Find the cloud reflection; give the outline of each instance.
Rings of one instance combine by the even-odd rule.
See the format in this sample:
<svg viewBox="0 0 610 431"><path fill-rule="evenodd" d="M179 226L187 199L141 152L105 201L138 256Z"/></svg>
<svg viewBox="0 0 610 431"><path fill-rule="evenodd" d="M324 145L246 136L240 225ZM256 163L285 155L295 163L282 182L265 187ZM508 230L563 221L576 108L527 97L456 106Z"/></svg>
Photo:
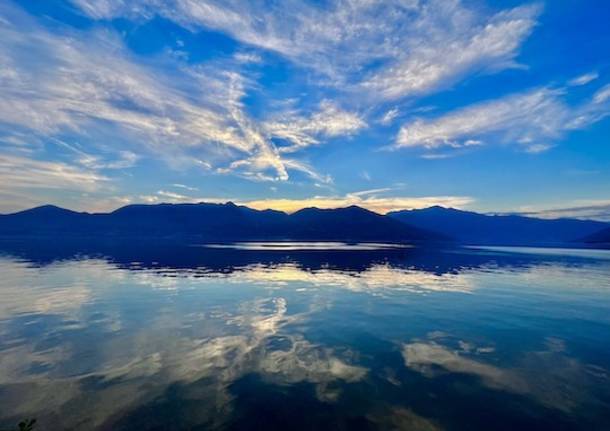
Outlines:
<svg viewBox="0 0 610 431"><path fill-rule="evenodd" d="M585 326L578 330L567 324L546 330L544 340L518 331L524 318L574 323L593 319L600 326L608 319L590 314L604 310L603 282L607 277L607 259L593 264L571 256L570 265L554 256L506 258L506 252L467 250L462 253L418 254L418 250L384 251L382 255L297 253L225 255L223 249L208 253L194 247L194 255L179 254L182 266L173 264L174 249L164 257L144 252L137 261L130 253L87 258L95 253L81 253L77 259L63 258L59 260L0 258L2 300L0 312L0 427L21 418L34 416L51 429L129 429L140 414L161 428L168 427L164 413L179 402L186 414L184 426L200 425L210 429L226 427L244 411L244 385L263 398L275 390L288 400L292 396L342 412L373 392L379 397L361 417L373 426L400 429L443 429L443 421L407 397L414 393L441 390L453 397L451 381L467 379L474 402L492 390L497 397L514 397L529 408L546 408L567 415L585 411L603 411L609 372L603 363L575 356L574 331L603 342L604 337ZM515 347L494 332L500 320L530 343ZM480 320L487 316L494 318L482 329ZM449 335L461 327L466 335L460 337ZM501 297L503 307L495 307Z"/></svg>
<svg viewBox="0 0 610 431"><path fill-rule="evenodd" d="M9 391L12 402L1 409L2 415L34 415L59 428L81 427L83 418L70 413L76 410L86 411L86 428L101 427L132 409L145 404L160 396L171 385L179 385L189 391L203 385L210 394L210 411L230 411L233 398L229 386L243 377L253 373L272 384L285 386L305 381L315 386L318 398L326 402L336 401L340 393L327 387L333 381L352 383L362 380L367 373L367 368L352 364L349 351L338 352L305 339L304 335L287 331L286 326L302 321L316 309L315 303L301 313L288 313L288 299L281 296L262 297L219 306L198 302L203 308L197 313L181 314L179 309L155 302L165 298L166 289L143 291L137 294L147 301L145 306L158 307L155 314L133 318L124 310L115 317L120 322L114 322L107 316L91 316L86 306L95 298L98 308L103 309L111 302L113 308L121 308L117 294L126 286L144 284L152 278L165 278L148 272L119 270L108 264L103 267L109 277L99 278L100 261L85 261L54 264L42 271L18 263L11 273L12 280L35 280L31 286L19 286L26 294L14 295L22 300L2 309L2 319L16 321L21 316L39 324L40 330L25 337L26 328L22 327L12 334L2 325L2 354L0 358L0 385ZM62 289L51 289L39 296L37 285L44 285L44 280L61 285ZM218 278L180 280L197 282L201 285L219 283ZM45 341L60 338L59 345L43 348ZM64 325L75 318L82 322L75 329ZM92 338L81 338L90 331L96 331ZM82 294L79 286L87 286L87 295ZM88 411L88 405L96 405L95 411ZM3 265L10 270L11 265L3 260ZM282 349L273 345L281 341ZM121 404L114 403L118 396Z"/></svg>
<svg viewBox="0 0 610 431"><path fill-rule="evenodd" d="M476 377L484 387L498 391L504 391L529 397L544 406L568 413L589 405L598 405L599 400L589 394L586 388L607 383L609 379L606 372L598 373L601 368L593 365L584 363L568 355L565 351L565 344L563 340L550 337L545 340L544 350L524 352L517 362L510 366L492 365L480 355L493 353L493 349L482 347L474 348L475 344L458 341L459 348L453 348L439 343L439 339L420 340L402 345L402 355L406 367L429 378L435 378L445 374L468 375Z"/></svg>

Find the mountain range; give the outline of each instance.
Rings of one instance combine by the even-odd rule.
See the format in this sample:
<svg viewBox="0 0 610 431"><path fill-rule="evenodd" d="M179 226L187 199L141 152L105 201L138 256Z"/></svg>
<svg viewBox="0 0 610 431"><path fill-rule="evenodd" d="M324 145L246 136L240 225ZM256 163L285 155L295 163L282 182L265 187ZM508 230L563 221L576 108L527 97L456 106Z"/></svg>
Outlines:
<svg viewBox="0 0 610 431"><path fill-rule="evenodd" d="M430 229L462 243L477 245L555 245L578 243L589 243L600 232L610 227L608 223L598 221L562 218L558 219L544 219L514 215L489 215L437 206L427 208L389 212L388 216L397 220L424 229Z"/></svg>
<svg viewBox="0 0 610 431"><path fill-rule="evenodd" d="M89 214L76 212L48 205L0 217L0 235L36 237L63 236L98 237L102 236L158 238L186 238L217 242L228 241L281 240L338 241L391 241L396 242L442 240L447 239L442 235L410 226L392 218L378 214L356 206L334 209L305 208L292 214L271 210L257 210L229 203L223 204L204 203L188 204L129 205L108 213Z"/></svg>
<svg viewBox="0 0 610 431"><path fill-rule="evenodd" d="M609 242L610 224L598 221L569 219L540 219L515 215L488 215L437 206L423 209L398 211L383 215L355 206L332 209L306 208L291 214L273 210L257 210L229 202L225 204L206 203L184 204L129 205L108 213L93 213L77 212L50 205L42 206L11 214L0 215L0 237L53 238L144 238L183 239L213 242L283 240L316 241L359 241L412 242L449 241L477 245L562 245L579 243L602 244Z"/></svg>

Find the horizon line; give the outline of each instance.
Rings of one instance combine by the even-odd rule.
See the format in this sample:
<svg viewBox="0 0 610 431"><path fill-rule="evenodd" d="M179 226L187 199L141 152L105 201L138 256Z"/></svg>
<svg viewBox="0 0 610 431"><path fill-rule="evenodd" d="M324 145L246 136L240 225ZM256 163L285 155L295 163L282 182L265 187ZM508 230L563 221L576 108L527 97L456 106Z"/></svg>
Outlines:
<svg viewBox="0 0 610 431"><path fill-rule="evenodd" d="M572 220L591 221L610 224L610 221L591 218L565 217L544 217L536 216L537 213L531 211L517 212L480 212L436 204L424 207L398 209L390 211L384 213L373 210L361 205L353 204L331 207L306 206L298 208L293 211L287 211L270 207L266 208L257 208L237 201L229 200L223 201L203 200L192 202L136 202L123 205L107 211L80 211L50 203L38 205L9 213L0 213L0 216L8 216L46 207L52 207L81 214L93 215L104 214L110 214L122 208L133 206L148 206L173 205L231 205L247 208L258 211L277 211L289 215L305 209L332 210L336 210L356 207L382 216L386 216L392 212L425 210L435 208L439 208L488 216L515 216L534 219L547 220Z"/></svg>

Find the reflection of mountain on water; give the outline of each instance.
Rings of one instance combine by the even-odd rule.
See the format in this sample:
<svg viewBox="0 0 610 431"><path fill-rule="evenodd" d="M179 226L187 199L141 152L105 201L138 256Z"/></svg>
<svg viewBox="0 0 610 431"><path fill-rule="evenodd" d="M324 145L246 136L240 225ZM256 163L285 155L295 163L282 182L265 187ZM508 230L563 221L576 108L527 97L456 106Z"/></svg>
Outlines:
<svg viewBox="0 0 610 431"><path fill-rule="evenodd" d="M2 240L0 244L0 253L19 258L37 266L43 266L59 261L93 258L103 259L121 269L171 271L175 276L184 271L194 275L227 274L247 270L251 267L271 268L287 264L299 270L313 272L322 270L360 273L381 265L395 269L426 272L437 275L455 274L465 270L487 267L509 267L522 268L536 264L558 262L574 264L588 260L587 256L573 256L546 254L532 254L516 253L504 250L427 247L395 247L379 244L377 248L369 246L348 245L343 249L335 243L329 250L320 245L308 247L296 246L265 247L259 244L254 247L234 247L225 245L217 247L178 244L170 242L122 242L109 240L91 241L64 241L55 245L45 241L26 240Z"/></svg>

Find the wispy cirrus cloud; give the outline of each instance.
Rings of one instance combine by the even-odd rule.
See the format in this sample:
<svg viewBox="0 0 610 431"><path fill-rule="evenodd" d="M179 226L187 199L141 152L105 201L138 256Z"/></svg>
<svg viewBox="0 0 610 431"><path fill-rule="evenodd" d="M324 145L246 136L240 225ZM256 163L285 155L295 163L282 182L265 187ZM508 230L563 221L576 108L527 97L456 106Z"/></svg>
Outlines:
<svg viewBox="0 0 610 431"><path fill-rule="evenodd" d="M84 167L72 165L66 163L37 160L25 157L4 154L0 154L0 211L11 211L48 202L48 198L53 192L84 193L97 192L110 187L110 179L94 170Z"/></svg>
<svg viewBox="0 0 610 431"><path fill-rule="evenodd" d="M559 218L591 219L610 222L610 199L599 199L597 200L580 200L567 203L561 206L537 207L525 207L520 209L517 213L523 215L535 217L552 219Z"/></svg>
<svg viewBox="0 0 610 431"><path fill-rule="evenodd" d="M599 78L599 74L596 72L591 72L577 77L569 81L568 80L568 85L573 86L580 86L585 85Z"/></svg>
<svg viewBox="0 0 610 431"><path fill-rule="evenodd" d="M362 83L363 87L372 91L385 100L391 100L403 97L424 94L433 90L449 86L469 72L473 73L498 70L516 66L514 59L521 44L532 32L541 9L539 5L529 5L503 11L486 20L480 18L459 7L459 2L449 2L442 5L429 4L431 8L437 6L439 10L426 9L422 11L421 21L415 24L422 33L408 39L404 56L400 55L394 64L375 73L367 80ZM424 25L429 25L429 34L425 29Z"/></svg>
<svg viewBox="0 0 610 431"><path fill-rule="evenodd" d="M393 122L400 113L398 109L396 108L392 108L385 112L384 114L378 121L381 125L387 126L393 123Z"/></svg>
<svg viewBox="0 0 610 431"><path fill-rule="evenodd" d="M251 83L240 71L240 61L226 59L190 66L169 56L152 63L143 63L127 50L119 36L111 31L82 31L63 29L52 33L15 7L6 5L0 8L0 15L7 17L0 24L2 74L0 84L4 102L0 108L0 127L10 135L23 132L42 137L53 137L68 133L79 136L88 143L88 149L79 158L85 166L103 168L126 168L136 162L135 152L145 151L173 165L200 165L227 171L236 171L249 178L287 180L290 168L308 173L315 172L312 168L304 169L299 161L283 158L271 140L271 135L264 125L247 114L243 101ZM354 124L342 126L340 120L353 121L349 114L335 106L324 106L320 113L315 113L308 119L293 117L285 119L298 126L301 146L313 143L316 135L335 136L353 129ZM103 162L93 149L107 141L118 141L117 162ZM276 121L274 128L282 130L282 123Z"/></svg>
<svg viewBox="0 0 610 431"><path fill-rule="evenodd" d="M293 152L306 147L320 144L319 136L329 138L340 136L351 136L367 126L362 117L354 113L342 110L332 102L326 100L321 102L319 110L308 117L295 112L287 112L263 124L263 128L270 137L288 141L291 145L279 147L279 151L283 153Z"/></svg>
<svg viewBox="0 0 610 431"><path fill-rule="evenodd" d="M281 55L328 78L328 82L343 87L347 85L357 92L368 91L372 97L385 100L422 94L452 84L469 72L495 71L514 66L519 47L535 27L541 8L538 4L527 5L489 15L470 9L457 0L403 1L375 1L337 0L322 4L288 1L271 4L261 1L174 0L162 3L152 0L138 0L131 2L116 0L95 1L89 0L72 0L89 17L100 20L121 17L147 19L160 15L194 31L204 28L224 32L242 43Z"/></svg>
<svg viewBox="0 0 610 431"><path fill-rule="evenodd" d="M126 169L135 166L139 158L136 154L130 151L118 150L112 159L108 158L108 156L94 155L87 152L77 144L72 144L55 138L50 141L60 147L67 150L77 163L85 167L96 170L105 170Z"/></svg>
<svg viewBox="0 0 610 431"><path fill-rule="evenodd" d="M577 106L570 106L564 99L566 89L556 89L545 87L507 96L496 100L487 101L468 106L435 118L415 120L402 126L393 148L421 147L432 149L441 147L458 148L470 146L474 142L478 144L488 141L520 144L529 152L541 152L551 147L554 142L562 137L569 131L584 128L610 115L610 87L606 86L597 91L590 100Z"/></svg>
<svg viewBox="0 0 610 431"><path fill-rule="evenodd" d="M79 168L65 163L34 160L29 158L0 154L0 189L24 189L28 188L39 189L59 189L92 191L97 189L101 185L110 179L92 170Z"/></svg>

